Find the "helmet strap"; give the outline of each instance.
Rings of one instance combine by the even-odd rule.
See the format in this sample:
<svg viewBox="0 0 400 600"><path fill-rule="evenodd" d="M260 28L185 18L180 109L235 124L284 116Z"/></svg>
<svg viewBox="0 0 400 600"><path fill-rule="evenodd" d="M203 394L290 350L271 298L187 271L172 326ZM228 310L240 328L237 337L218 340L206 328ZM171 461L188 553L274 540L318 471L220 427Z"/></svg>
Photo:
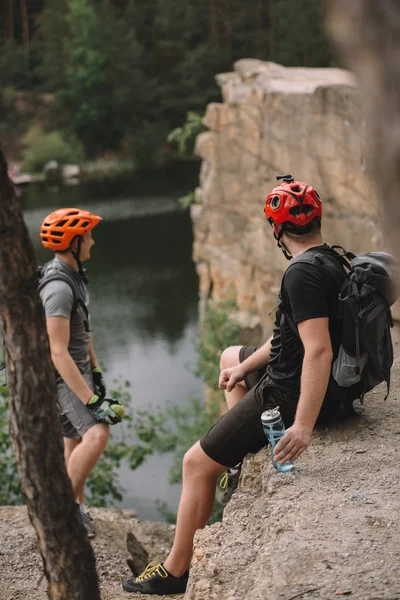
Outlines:
<svg viewBox="0 0 400 600"><path fill-rule="evenodd" d="M274 231L274 238L276 239L278 247L280 248L284 255L287 260L292 260L293 256L290 252L281 241L281 239L283 235L285 227L285 223L284 223L281 228L277 237Z"/></svg>
<svg viewBox="0 0 400 600"><path fill-rule="evenodd" d="M77 236L77 247L76 251L71 250L77 264L79 273L84 283L88 283L89 281L85 274L85 270L82 265L82 263L80 259L80 255L82 240L82 236Z"/></svg>

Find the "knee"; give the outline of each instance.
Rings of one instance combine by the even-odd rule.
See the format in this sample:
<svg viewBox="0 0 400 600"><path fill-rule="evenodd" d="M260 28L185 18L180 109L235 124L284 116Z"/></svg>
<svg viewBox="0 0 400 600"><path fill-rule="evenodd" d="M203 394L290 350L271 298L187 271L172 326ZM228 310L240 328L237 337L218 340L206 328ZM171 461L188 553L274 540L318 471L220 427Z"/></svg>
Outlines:
<svg viewBox="0 0 400 600"><path fill-rule="evenodd" d="M239 356L240 346L232 346L225 349L222 353L220 359L220 368L221 370L235 366L239 363Z"/></svg>
<svg viewBox="0 0 400 600"><path fill-rule="evenodd" d="M184 473L193 474L201 470L201 463L198 450L198 444L193 445L185 454L183 460L183 469Z"/></svg>
<svg viewBox="0 0 400 600"><path fill-rule="evenodd" d="M90 443L101 449L106 447L109 439L110 433L108 425L98 424L90 428L86 433L84 437L90 440Z"/></svg>
<svg viewBox="0 0 400 600"><path fill-rule="evenodd" d="M193 485L201 484L201 482L208 481L215 483L216 480L221 473L227 469L214 461L206 455L199 442L198 442L188 450L184 456L183 463L183 482L186 483L190 482Z"/></svg>

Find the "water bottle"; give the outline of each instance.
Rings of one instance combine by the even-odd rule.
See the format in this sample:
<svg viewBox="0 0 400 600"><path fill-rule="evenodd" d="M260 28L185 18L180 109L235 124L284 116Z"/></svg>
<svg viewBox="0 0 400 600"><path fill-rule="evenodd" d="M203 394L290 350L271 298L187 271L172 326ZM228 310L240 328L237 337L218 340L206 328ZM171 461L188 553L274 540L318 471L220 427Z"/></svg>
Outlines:
<svg viewBox="0 0 400 600"><path fill-rule="evenodd" d="M271 455L272 463L278 472L291 472L294 468L294 464L289 461L282 465L274 459L274 449L275 447L283 436L285 432L285 427L279 411L279 407L277 407L272 409L264 411L261 416L261 421L263 426L264 432L268 439Z"/></svg>

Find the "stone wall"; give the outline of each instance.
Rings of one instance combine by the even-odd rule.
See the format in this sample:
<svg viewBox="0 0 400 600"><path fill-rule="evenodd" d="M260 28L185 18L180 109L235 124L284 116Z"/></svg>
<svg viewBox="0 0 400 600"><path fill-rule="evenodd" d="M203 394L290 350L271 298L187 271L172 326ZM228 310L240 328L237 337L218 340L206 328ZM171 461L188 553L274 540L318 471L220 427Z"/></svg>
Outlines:
<svg viewBox="0 0 400 600"><path fill-rule="evenodd" d="M196 191L196 203L191 207L195 238L194 257L200 278L200 294L203 304L210 296L221 301L235 291L243 325L250 325L255 340L266 336L271 328L269 312L274 303L282 274L288 263L277 246L263 212L265 197L276 184L275 175L291 172L297 179L311 183L322 196L324 209L323 230L326 241L331 244L339 244L356 253L385 247L379 224L379 205L366 169L367 149L360 94L351 73L338 69L287 68L277 64L248 59L235 63L235 72L216 76L222 91L223 102L208 105L204 121L209 130L198 137L196 150L203 160L199 187Z"/></svg>

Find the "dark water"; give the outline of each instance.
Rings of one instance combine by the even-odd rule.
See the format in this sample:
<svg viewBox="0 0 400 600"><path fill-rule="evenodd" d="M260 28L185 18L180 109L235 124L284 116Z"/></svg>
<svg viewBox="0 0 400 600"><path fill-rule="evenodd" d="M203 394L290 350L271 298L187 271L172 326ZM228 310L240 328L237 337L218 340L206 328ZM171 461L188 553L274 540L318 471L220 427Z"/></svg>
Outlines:
<svg viewBox="0 0 400 600"><path fill-rule="evenodd" d="M105 218L93 233L96 244L92 251L92 259L85 264L88 270L93 333L97 355L107 370L106 376L109 386L114 378L120 377L131 382L132 404L136 407L162 406L168 400L184 405L190 394L202 395L202 383L193 376L187 367L195 362L194 341L198 333L198 280L191 257L193 237L189 213L180 208L176 198L188 191L188 183L182 179L179 185L158 178L151 181L129 181L64 187L55 193L43 187L29 188L20 199L26 221L33 240L39 264L51 259L51 253L42 248L38 236L38 231L43 218L54 209L65 206L86 208ZM160 519L154 503L158 499L166 502L171 509L176 509L180 493L180 486L172 486L167 482L172 456L152 457L139 469L132 473L125 465L121 470L121 482L126 491L121 507L136 509L140 519Z"/></svg>

